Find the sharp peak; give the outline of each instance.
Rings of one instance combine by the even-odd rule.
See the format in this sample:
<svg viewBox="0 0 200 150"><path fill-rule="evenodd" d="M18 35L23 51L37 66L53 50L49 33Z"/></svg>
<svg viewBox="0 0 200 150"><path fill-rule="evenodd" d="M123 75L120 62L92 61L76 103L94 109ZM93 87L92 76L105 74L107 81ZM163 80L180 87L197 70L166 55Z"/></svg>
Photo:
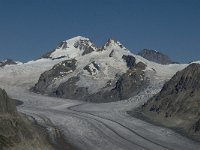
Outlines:
<svg viewBox="0 0 200 150"><path fill-rule="evenodd" d="M121 48L126 49L123 45L124 44L120 44L122 43L117 40L113 38L109 38L111 39L108 39L106 43L105 43L103 47L106 47L112 45L117 45Z"/></svg>

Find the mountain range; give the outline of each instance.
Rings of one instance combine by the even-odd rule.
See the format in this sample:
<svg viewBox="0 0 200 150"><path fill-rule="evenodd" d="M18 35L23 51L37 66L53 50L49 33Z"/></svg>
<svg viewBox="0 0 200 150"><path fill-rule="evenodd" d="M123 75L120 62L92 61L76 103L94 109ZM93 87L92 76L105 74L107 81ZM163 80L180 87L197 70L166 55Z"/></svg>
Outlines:
<svg viewBox="0 0 200 150"><path fill-rule="evenodd" d="M110 39L105 43L102 47L98 48L87 38L81 37L80 36L61 42L57 48L42 57L54 60L57 59L62 58L67 59L57 64L51 69L42 73L38 81L32 89L35 92L64 98L75 99L94 102L105 102L116 101L126 99L131 97L135 95L145 88L148 84L149 80L145 75L145 69L148 69L144 59L136 55L134 55L128 50L118 41ZM160 53L154 53L156 63L158 57L160 60L164 60L165 55ZM153 53L149 53L149 57L150 55ZM168 63L172 63L169 60Z"/></svg>
<svg viewBox="0 0 200 150"><path fill-rule="evenodd" d="M43 124L47 123L47 129L51 121L61 127L66 125L71 126L65 122L63 125L57 119L62 117L57 117L53 118L47 114L52 113L61 115L72 114L72 118L77 115L85 120L90 120L93 116L97 122L97 118L106 122L113 121L112 119L104 120L110 115L104 114L107 110L102 112L104 119L96 117L97 110L104 108L96 107L102 105L109 106L111 111L115 111L119 109L118 119L122 116L128 119L127 110L133 115L135 111L139 112L141 117L169 128L175 129L188 136L200 140L200 113L199 109L200 103L199 96L200 62L193 62L189 64L181 64L175 63L166 55L154 50L148 49L144 49L136 55L134 54L118 41L110 38L104 45L98 47L88 38L78 36L61 42L56 48L42 56L37 60L30 61L26 63L20 63L10 60L0 62L0 87L7 89L10 95L24 100L24 104L17 107L22 111L36 118L37 122L44 120ZM5 107L5 98L9 99L5 91L1 90L4 99L0 106L0 112L6 110L8 114L10 109L18 114L12 103L9 108ZM85 114L93 107L88 107L86 112L81 112L83 108L84 104L93 106L97 109L94 114L89 113ZM72 103L81 107L80 111L72 110ZM66 132L66 128L63 128L65 134L71 131ZM83 117L90 115L87 119ZM119 123L121 127L126 126ZM94 103L102 103L98 105ZM46 117L49 119L44 119Z"/></svg>

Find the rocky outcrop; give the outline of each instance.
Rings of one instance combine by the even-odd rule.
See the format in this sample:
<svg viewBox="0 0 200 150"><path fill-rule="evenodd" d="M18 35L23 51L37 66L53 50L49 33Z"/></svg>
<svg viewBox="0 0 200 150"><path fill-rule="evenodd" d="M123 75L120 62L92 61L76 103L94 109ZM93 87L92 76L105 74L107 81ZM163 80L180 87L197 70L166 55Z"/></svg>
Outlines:
<svg viewBox="0 0 200 150"><path fill-rule="evenodd" d="M5 90L0 89L0 113L3 113L16 114L17 112L16 108L12 101L10 100L5 91Z"/></svg>
<svg viewBox="0 0 200 150"><path fill-rule="evenodd" d="M79 77L75 76L77 77L73 77L69 79L65 82L60 84L57 89L53 92L54 93L49 95L53 96L57 96L58 97L72 99L83 100L89 95L88 90L87 88L83 87L79 87L75 84L79 81Z"/></svg>
<svg viewBox="0 0 200 150"><path fill-rule="evenodd" d="M100 71L100 66L94 61L84 67L83 69L88 71L89 74L92 75L99 73L97 72Z"/></svg>
<svg viewBox="0 0 200 150"><path fill-rule="evenodd" d="M6 59L5 61L1 61L0 63L0 67L3 67L7 65L13 65L18 64L16 62L11 59Z"/></svg>
<svg viewBox="0 0 200 150"><path fill-rule="evenodd" d="M108 87L112 85L112 81L109 81L106 87L101 90L100 92L90 95L86 98L86 101L97 102L109 102L122 100L127 99L136 95L148 86L149 82L149 81L146 77L145 79L145 74L143 70L146 68L145 63L144 65L141 61L137 64L135 64L135 60L134 63L132 61L130 69L127 72L120 76L116 76L118 79L114 82L116 82L114 88L109 89L111 88ZM129 60L134 60L133 56L126 56L126 58L133 58ZM139 65L137 66L139 67L133 67L132 64L135 66ZM128 65L129 67L129 63L127 63ZM105 90L108 89L110 90Z"/></svg>
<svg viewBox="0 0 200 150"><path fill-rule="evenodd" d="M122 100L123 99L127 99L135 95L141 91L147 84L147 80L145 79L145 75L143 71L139 69L131 69L129 70L119 78L116 84L116 86L113 90L117 92L119 94L119 98Z"/></svg>
<svg viewBox="0 0 200 150"><path fill-rule="evenodd" d="M14 149L23 149L21 150L30 149L38 149L51 150L54 148L44 139L47 137L40 135L40 134L36 128L32 126L32 125L27 119L17 112L16 108L14 104L8 96L4 90L0 89L0 148L1 150Z"/></svg>
<svg viewBox="0 0 200 150"><path fill-rule="evenodd" d="M56 65L51 69L41 74L41 75L38 81L34 87L31 89L35 92L45 93L46 92L49 85L52 84L53 81L60 77L63 77L69 74L75 70L76 68L76 64L77 60L75 59L71 59L73 60L66 60Z"/></svg>
<svg viewBox="0 0 200 150"><path fill-rule="evenodd" d="M136 64L136 60L135 57L134 57L130 55L126 56L128 55L123 55L122 58L123 59L125 60L128 68L130 69L134 68Z"/></svg>
<svg viewBox="0 0 200 150"><path fill-rule="evenodd" d="M185 132L190 135L199 134L200 126L200 90L200 64L190 64L190 65L181 71L177 72L172 78L172 79L165 84L160 92L146 103L143 105L142 110L143 114L149 118L156 121L169 127L178 128L182 129ZM199 138L200 140L200 135Z"/></svg>
<svg viewBox="0 0 200 150"><path fill-rule="evenodd" d="M148 49L144 49L137 54L148 60L151 61L161 64L166 65L164 64L169 64L173 63L170 58L166 55L154 50Z"/></svg>
<svg viewBox="0 0 200 150"><path fill-rule="evenodd" d="M91 43L89 40L82 39L84 40L80 40L75 43L74 42L74 47L77 48L78 48L83 51L82 55L85 55L90 53L94 51L95 51L95 47L96 47L92 42L92 46L90 43Z"/></svg>

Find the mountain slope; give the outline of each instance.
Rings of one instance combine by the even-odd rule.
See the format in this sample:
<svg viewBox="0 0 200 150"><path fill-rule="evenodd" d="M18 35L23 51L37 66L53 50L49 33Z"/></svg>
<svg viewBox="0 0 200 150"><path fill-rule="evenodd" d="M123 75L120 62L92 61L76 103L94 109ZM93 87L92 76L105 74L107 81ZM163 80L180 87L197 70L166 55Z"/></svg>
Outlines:
<svg viewBox="0 0 200 150"><path fill-rule="evenodd" d="M1 150L14 149L28 150L33 148L33 144L34 145L34 149L47 149L45 150L53 149L45 140L43 136L41 138L40 136L36 130L36 128L32 127L32 126L29 121L26 120L26 119L19 115L13 103L9 98L4 90L0 89L0 148Z"/></svg>
<svg viewBox="0 0 200 150"><path fill-rule="evenodd" d="M148 60L151 61L161 64L165 65L167 64L171 64L172 62L170 58L166 55L154 50L146 49L144 49L137 54Z"/></svg>
<svg viewBox="0 0 200 150"><path fill-rule="evenodd" d="M146 103L144 105L142 109L144 115L155 121L167 126L175 128L179 128L185 132L190 135L197 136L200 141L200 84L200 64L193 63L181 71L178 72L165 84L160 92Z"/></svg>
<svg viewBox="0 0 200 150"><path fill-rule="evenodd" d="M86 53L88 54L83 56L80 49L74 49L74 41L78 42L82 41L82 37L76 37L65 41L67 41L68 46L62 44L58 47L64 47L67 49L59 49L55 51L50 53L49 56L53 56L56 52L57 55L54 58L61 58L60 51L64 53L68 52L74 54L73 57L67 57L61 62L55 65L53 68L42 73L38 81L32 89L35 92L46 94L52 96L56 96L64 98L76 99L95 102L105 102L116 101L126 99L137 94L139 92L148 86L149 82L148 75L149 73L161 77L165 80L170 77L178 70L184 67L184 65L168 65L164 66L147 60L139 56L133 54L123 46L120 42L116 40L110 39L100 48L96 48L90 53ZM85 38L87 41L91 41L89 39ZM164 67L167 71L163 70ZM90 43L89 45L95 45ZM69 46L69 42L70 44L72 47Z"/></svg>

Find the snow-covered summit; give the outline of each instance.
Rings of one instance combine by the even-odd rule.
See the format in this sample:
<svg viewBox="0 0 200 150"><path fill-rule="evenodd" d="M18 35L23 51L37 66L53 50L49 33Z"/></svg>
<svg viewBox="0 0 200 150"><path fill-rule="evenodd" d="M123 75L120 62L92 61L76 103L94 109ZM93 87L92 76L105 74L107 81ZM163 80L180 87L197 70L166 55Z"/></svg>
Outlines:
<svg viewBox="0 0 200 150"><path fill-rule="evenodd" d="M128 50L118 41L113 39L109 39L102 47L103 48L98 49L101 51L106 50Z"/></svg>
<svg viewBox="0 0 200 150"><path fill-rule="evenodd" d="M109 39L102 47L98 48L95 45L90 39L85 37L79 36L66 40L62 41L54 50L42 56L45 58L57 59L65 57L68 59L72 59L76 57L82 56L93 52L108 51L113 51L111 50L120 51L129 51L118 41L113 39Z"/></svg>
<svg viewBox="0 0 200 150"><path fill-rule="evenodd" d="M77 37L72 38L68 40L63 41L58 45L56 49L55 49L51 52L42 57L55 59L63 57L72 58L83 55L90 53L97 50L96 46L90 41L90 39L81 36L77 36Z"/></svg>

